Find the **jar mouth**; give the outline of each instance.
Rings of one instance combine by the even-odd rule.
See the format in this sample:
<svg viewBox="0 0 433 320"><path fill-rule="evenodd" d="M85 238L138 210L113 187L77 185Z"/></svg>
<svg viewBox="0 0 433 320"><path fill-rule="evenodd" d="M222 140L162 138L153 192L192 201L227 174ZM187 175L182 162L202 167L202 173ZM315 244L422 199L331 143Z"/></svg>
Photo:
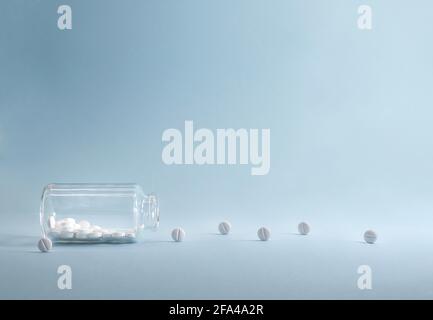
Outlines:
<svg viewBox="0 0 433 320"><path fill-rule="evenodd" d="M157 230L159 226L160 217L158 197L154 194L148 194L142 202L141 207L141 219L140 224L142 229L153 230Z"/></svg>
<svg viewBox="0 0 433 320"><path fill-rule="evenodd" d="M157 196L154 194L150 194L149 196L148 194L148 199L152 220L154 221L152 229L156 230L159 226L160 219L159 204Z"/></svg>

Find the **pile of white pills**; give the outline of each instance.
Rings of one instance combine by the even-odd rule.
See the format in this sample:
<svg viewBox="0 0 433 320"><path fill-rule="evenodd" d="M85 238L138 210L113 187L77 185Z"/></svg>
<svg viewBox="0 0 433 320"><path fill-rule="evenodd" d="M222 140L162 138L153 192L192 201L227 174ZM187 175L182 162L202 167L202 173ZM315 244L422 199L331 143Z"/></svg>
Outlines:
<svg viewBox="0 0 433 320"><path fill-rule="evenodd" d="M48 235L50 239L67 242L131 242L135 241L136 235L134 229L118 230L105 229L97 225L93 225L88 221L84 220L77 222L72 218L66 218L56 221L55 216L49 216L48 223L49 230Z"/></svg>

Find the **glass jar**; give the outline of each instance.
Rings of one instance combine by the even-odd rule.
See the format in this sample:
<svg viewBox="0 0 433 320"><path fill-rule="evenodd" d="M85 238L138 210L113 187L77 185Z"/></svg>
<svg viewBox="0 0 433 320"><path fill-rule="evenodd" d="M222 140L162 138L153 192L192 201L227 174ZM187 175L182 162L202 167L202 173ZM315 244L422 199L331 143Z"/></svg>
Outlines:
<svg viewBox="0 0 433 320"><path fill-rule="evenodd" d="M40 209L40 223L42 228L43 236L50 238L53 242L66 243L125 243L136 242L144 230L156 230L159 224L159 207L157 197L152 194L146 195L138 184L49 184L43 190Z"/></svg>

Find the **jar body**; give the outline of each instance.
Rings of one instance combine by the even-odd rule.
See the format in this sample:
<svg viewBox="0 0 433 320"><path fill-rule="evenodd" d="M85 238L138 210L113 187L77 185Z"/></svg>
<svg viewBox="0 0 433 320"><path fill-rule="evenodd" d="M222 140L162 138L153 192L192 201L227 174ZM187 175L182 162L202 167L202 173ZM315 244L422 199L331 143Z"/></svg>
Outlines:
<svg viewBox="0 0 433 320"><path fill-rule="evenodd" d="M40 223L42 228L43 236L50 238L53 242L66 243L125 243L136 242L144 230L149 229L155 230L159 224L159 210L158 201L155 195L146 195L138 184L49 184L44 189L42 196L40 210Z"/></svg>

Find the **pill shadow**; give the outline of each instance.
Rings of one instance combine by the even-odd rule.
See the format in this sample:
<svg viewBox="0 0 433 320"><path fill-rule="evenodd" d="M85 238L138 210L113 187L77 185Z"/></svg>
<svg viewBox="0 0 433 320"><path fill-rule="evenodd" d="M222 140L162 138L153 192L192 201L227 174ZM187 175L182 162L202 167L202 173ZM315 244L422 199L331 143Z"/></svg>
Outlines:
<svg viewBox="0 0 433 320"><path fill-rule="evenodd" d="M205 235L209 236L220 237L229 238L231 234L230 233L228 234L223 234L215 232L213 233L203 233L200 235Z"/></svg>
<svg viewBox="0 0 433 320"><path fill-rule="evenodd" d="M369 244L364 241L358 240L354 241L351 242L361 244L363 245L370 246L373 244Z"/></svg>
<svg viewBox="0 0 433 320"><path fill-rule="evenodd" d="M142 242L141 245L151 244L168 243L179 243L171 240L154 240L146 241L146 240Z"/></svg>

